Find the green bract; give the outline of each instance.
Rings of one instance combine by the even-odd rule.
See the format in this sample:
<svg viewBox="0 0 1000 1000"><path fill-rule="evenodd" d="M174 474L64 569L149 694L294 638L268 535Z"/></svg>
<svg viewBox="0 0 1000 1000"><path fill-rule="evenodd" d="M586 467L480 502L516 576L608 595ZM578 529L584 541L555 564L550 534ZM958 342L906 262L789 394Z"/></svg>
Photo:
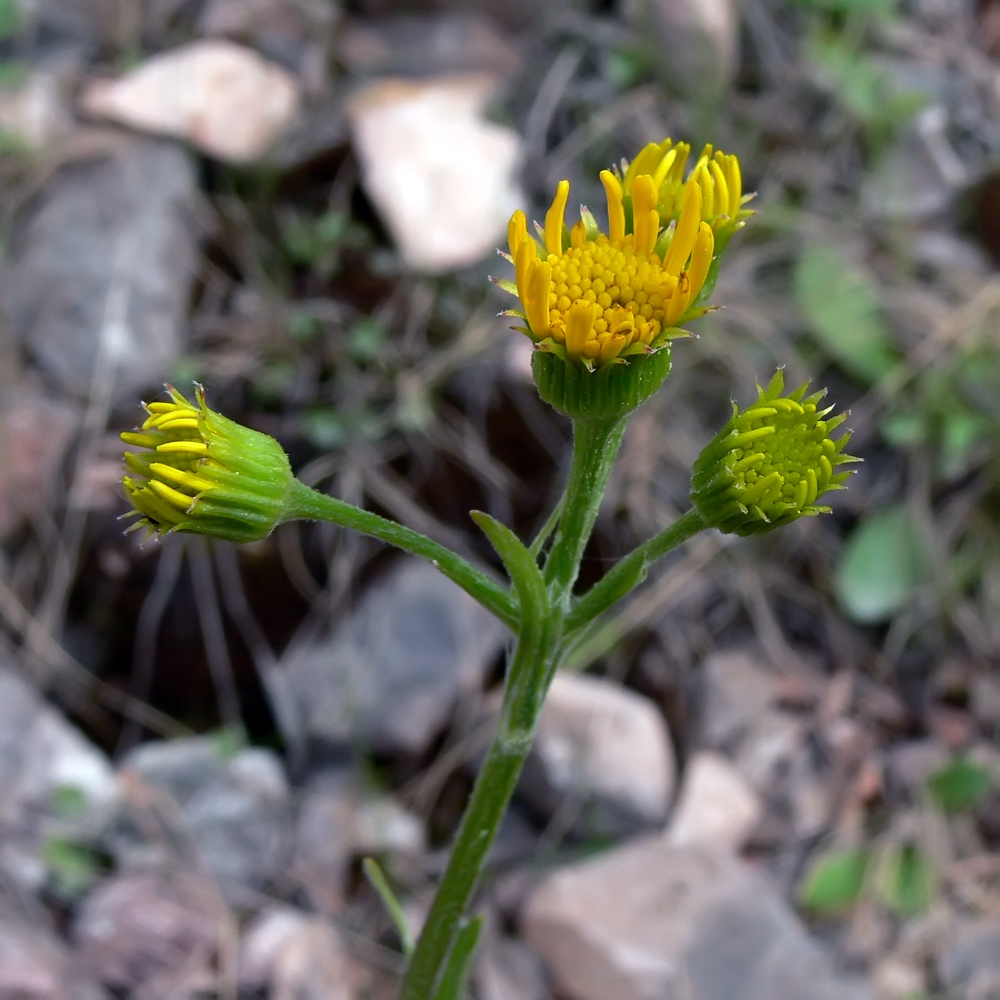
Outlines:
<svg viewBox="0 0 1000 1000"><path fill-rule="evenodd" d="M693 469L691 498L707 524L728 533L747 535L762 533L802 516L830 512L830 508L815 503L824 493L841 488L851 471L836 472L838 466L859 460L843 453L850 431L835 440L829 434L845 420L845 414L828 417L834 407L818 409L826 390L806 396L807 383L783 397L783 373L779 369L765 390L758 386L758 399L743 412L733 403L733 416L700 455Z"/></svg>
<svg viewBox="0 0 1000 1000"><path fill-rule="evenodd" d="M561 412L575 419L614 419L633 410L655 393L671 370L671 348L667 345L654 353L629 357L625 363L607 365L592 371L584 366L568 364L554 353L536 349L532 356L532 367L536 385L542 399Z"/></svg>

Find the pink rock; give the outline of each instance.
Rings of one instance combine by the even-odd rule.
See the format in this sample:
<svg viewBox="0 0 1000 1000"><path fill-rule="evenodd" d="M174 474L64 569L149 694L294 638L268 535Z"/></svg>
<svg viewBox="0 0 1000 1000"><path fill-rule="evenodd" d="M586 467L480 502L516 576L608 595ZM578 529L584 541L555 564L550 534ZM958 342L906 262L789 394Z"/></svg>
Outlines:
<svg viewBox="0 0 1000 1000"><path fill-rule="evenodd" d="M117 81L92 81L81 93L80 106L87 114L156 134L182 138L217 159L238 163L251 161L261 156L285 130L298 112L301 87L293 75L247 48L225 40L206 40L189 43L153 58Z"/></svg>
<svg viewBox="0 0 1000 1000"><path fill-rule="evenodd" d="M385 79L358 92L348 107L365 186L387 224L407 264L418 271L439 272L468 265L492 253L505 238L506 222L522 200L513 179L521 142L515 132L484 120L482 111L497 85L489 76L457 75L428 80Z"/></svg>

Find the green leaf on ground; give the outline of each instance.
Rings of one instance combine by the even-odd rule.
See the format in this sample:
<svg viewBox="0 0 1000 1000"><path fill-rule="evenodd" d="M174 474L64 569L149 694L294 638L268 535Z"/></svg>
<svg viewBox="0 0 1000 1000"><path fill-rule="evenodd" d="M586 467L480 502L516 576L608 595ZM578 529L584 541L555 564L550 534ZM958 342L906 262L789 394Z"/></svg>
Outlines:
<svg viewBox="0 0 1000 1000"><path fill-rule="evenodd" d="M886 848L876 867L874 884L877 895L884 905L895 914L904 917L914 916L926 910L936 895L938 884L938 874L932 862L917 845L910 843L892 845Z"/></svg>
<svg viewBox="0 0 1000 1000"><path fill-rule="evenodd" d="M860 897L869 858L868 852L860 848L832 850L816 858L810 866L799 889L799 901L804 908L819 915L838 913L850 908Z"/></svg>
<svg viewBox="0 0 1000 1000"><path fill-rule="evenodd" d="M823 244L812 244L802 251L795 271L795 291L798 304L814 337L847 372L865 384L871 384L885 375L896 364L896 355L891 345L889 334L882 319L876 285L864 271L848 262L837 248Z"/></svg>
<svg viewBox="0 0 1000 1000"><path fill-rule="evenodd" d="M957 758L929 779L928 788L934 800L943 811L950 813L959 813L967 811L974 807L988 791L991 783L991 776L988 769L965 758Z"/></svg>
<svg viewBox="0 0 1000 1000"><path fill-rule="evenodd" d="M869 515L862 519L847 539L835 576L835 588L842 607L852 619L861 624L873 624L888 620L908 603L914 590L924 575L924 552L920 536L905 505L896 505Z"/></svg>

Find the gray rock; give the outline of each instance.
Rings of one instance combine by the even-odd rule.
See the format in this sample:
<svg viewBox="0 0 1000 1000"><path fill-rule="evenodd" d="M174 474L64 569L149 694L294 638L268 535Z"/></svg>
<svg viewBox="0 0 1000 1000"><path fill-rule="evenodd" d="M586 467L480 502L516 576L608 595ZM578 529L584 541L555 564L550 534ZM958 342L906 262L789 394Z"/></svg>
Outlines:
<svg viewBox="0 0 1000 1000"><path fill-rule="evenodd" d="M538 956L520 941L512 938L495 936L482 943L476 958L473 976L480 1000L547 1000L550 996L543 965Z"/></svg>
<svg viewBox="0 0 1000 1000"><path fill-rule="evenodd" d="M173 871L168 874L134 874L115 876L105 881L84 900L73 927L83 969L107 985L118 990L142 990L145 997L183 997L214 988L218 982L214 966L217 950L226 930L227 912L218 897L198 874Z"/></svg>
<svg viewBox="0 0 1000 1000"><path fill-rule="evenodd" d="M144 744L132 752L122 764L126 780L140 779L145 785L168 794L177 806L175 814L182 834L196 847L199 861L217 880L227 899L238 904L251 897L246 890L259 891L284 872L292 845L292 812L290 791L279 759L273 752L257 748L244 749L228 757L210 737L196 737ZM149 843L137 829L120 829L112 840L113 851L125 865L166 863L158 842Z"/></svg>
<svg viewBox="0 0 1000 1000"><path fill-rule="evenodd" d="M334 635L297 655L290 667L291 684L302 711L309 734L331 744L358 743L371 748L415 753L423 750L446 722L458 697L480 687L486 670L505 641L505 629L462 590L424 562L408 559L372 589Z"/></svg>
<svg viewBox="0 0 1000 1000"><path fill-rule="evenodd" d="M580 836L616 837L664 824L676 780L676 765L666 722L652 701L609 680L561 672L553 681L540 720L535 742L518 794L549 819L565 810L572 810L570 828Z"/></svg>
<svg viewBox="0 0 1000 1000"><path fill-rule="evenodd" d="M0 829L0 873L25 890L39 889L51 873L44 858L46 845L55 839L86 843L95 841L114 815L120 801L114 774L107 757L40 697L34 688L9 668L0 668Z"/></svg>
<svg viewBox="0 0 1000 1000"><path fill-rule="evenodd" d="M704 96L707 87L711 96L725 91L738 66L738 37L739 25L738 4L733 0L625 0L624 9L625 18L657 47L658 64L670 81L684 93Z"/></svg>
<svg viewBox="0 0 1000 1000"><path fill-rule="evenodd" d="M800 922L763 876L725 851L670 846L664 838L655 835L554 872L531 894L524 915L525 938L543 957L562 991L572 1000L800 1000L860 1000L870 995L861 987L838 978L821 948L811 940Z"/></svg>
<svg viewBox="0 0 1000 1000"><path fill-rule="evenodd" d="M734 649L713 654L704 661L702 671L704 690L704 704L702 712L702 733L705 746L714 749L725 749L744 735L754 721L764 713L774 699L777 678L748 653Z"/></svg>
<svg viewBox="0 0 1000 1000"><path fill-rule="evenodd" d="M330 923L287 906L272 906L262 912L247 929L241 941L239 956L239 978L241 986L249 990L268 990L266 995L276 1000L351 1000L358 995L353 980L361 978L349 957L339 934Z"/></svg>
<svg viewBox="0 0 1000 1000"><path fill-rule="evenodd" d="M123 394L161 381L182 349L183 331L197 251L197 204L195 168L190 155L173 143L103 133L86 139L72 158L52 174L29 203L15 226L5 297L6 314L12 330L37 365L63 389L83 396L91 386L97 365L114 372L114 383Z"/></svg>
<svg viewBox="0 0 1000 1000"><path fill-rule="evenodd" d="M208 37L226 37L248 44L266 56L296 72L316 89L323 82L328 42L339 15L338 4L327 1L320 3L303 3L299 0L208 0L199 17L199 34Z"/></svg>
<svg viewBox="0 0 1000 1000"><path fill-rule="evenodd" d="M340 773L323 776L312 783L303 793L295 830L295 845L290 871L317 910L323 913L340 913L344 905L345 884L349 866L355 859L366 856L400 855L414 857L425 849L425 832L421 819L390 797L364 793L350 771Z"/></svg>
<svg viewBox="0 0 1000 1000"><path fill-rule="evenodd" d="M1000 996L1000 921L982 919L961 924L938 954L936 962L937 972L950 1000L997 1000Z"/></svg>
<svg viewBox="0 0 1000 1000"><path fill-rule="evenodd" d="M885 752L885 765L887 781L899 791L903 791L917 800L922 795L929 780L948 764L950 755L946 745L932 737L896 743Z"/></svg>
<svg viewBox="0 0 1000 1000"><path fill-rule="evenodd" d="M430 16L405 15L392 18L347 21L335 41L338 60L355 76L425 76L461 72L485 72L503 79L511 77L520 68L520 55L507 38L498 32L492 20L477 13L467 11L437 12Z"/></svg>

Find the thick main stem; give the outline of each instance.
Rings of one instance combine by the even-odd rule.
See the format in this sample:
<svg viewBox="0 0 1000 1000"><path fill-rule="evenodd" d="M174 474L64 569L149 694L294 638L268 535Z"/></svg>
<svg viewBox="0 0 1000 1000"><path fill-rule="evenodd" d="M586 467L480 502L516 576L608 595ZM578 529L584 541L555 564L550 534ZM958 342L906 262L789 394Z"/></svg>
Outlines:
<svg viewBox="0 0 1000 1000"><path fill-rule="evenodd" d="M555 605L567 609L582 557L597 516L614 460L620 447L628 416L609 420L574 420L573 456L566 489L561 502L562 513L543 572Z"/></svg>
<svg viewBox="0 0 1000 1000"><path fill-rule="evenodd" d="M471 901L498 829L530 750L544 695L542 679L533 686L522 682L529 676L544 679L558 641L557 627L539 645L519 643L508 670L508 682L497 730L476 781L454 842L449 860L410 962L398 1000L430 1000L443 971L462 919Z"/></svg>

